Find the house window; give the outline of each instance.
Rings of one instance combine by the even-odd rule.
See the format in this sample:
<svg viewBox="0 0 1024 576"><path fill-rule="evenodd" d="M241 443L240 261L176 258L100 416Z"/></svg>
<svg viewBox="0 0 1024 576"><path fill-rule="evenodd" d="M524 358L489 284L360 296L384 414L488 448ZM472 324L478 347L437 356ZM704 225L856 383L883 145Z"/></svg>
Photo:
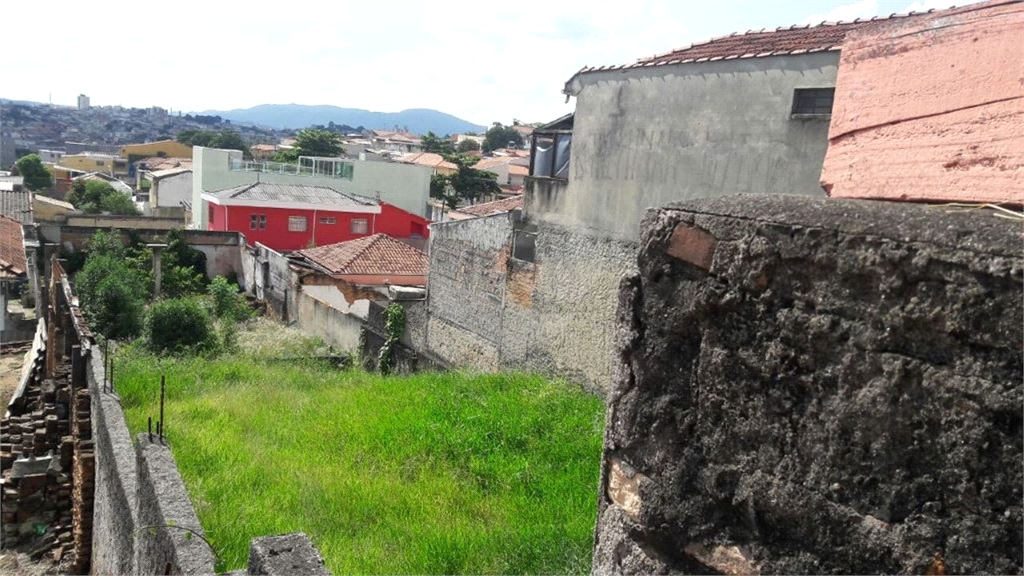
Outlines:
<svg viewBox="0 0 1024 576"><path fill-rule="evenodd" d="M352 234L366 234L368 231L368 219L352 219L350 223L350 230Z"/></svg>
<svg viewBox="0 0 1024 576"><path fill-rule="evenodd" d="M253 230L257 229L258 224L259 220L259 215L253 213L250 217L250 229ZM211 222L212 220L212 209L211 211Z"/></svg>
<svg viewBox="0 0 1024 576"><path fill-rule="evenodd" d="M214 208L211 204L208 208L208 225L213 227L215 219L215 212ZM146 201L148 202L148 196Z"/></svg>
<svg viewBox="0 0 1024 576"><path fill-rule="evenodd" d="M795 88L792 109L792 115L797 116L830 116L833 104L834 96L834 88Z"/></svg>
<svg viewBox="0 0 1024 576"><path fill-rule="evenodd" d="M289 216L288 223L288 230L291 232L302 232L306 231L307 225L307 220L305 216Z"/></svg>
<svg viewBox="0 0 1024 576"><path fill-rule="evenodd" d="M96 166L104 166L104 162L101 160L95 160Z"/></svg>
<svg viewBox="0 0 1024 576"><path fill-rule="evenodd" d="M334 217L320 217L319 219L319 223L321 224L332 225L336 224L336 218Z"/></svg>
<svg viewBox="0 0 1024 576"><path fill-rule="evenodd" d="M264 214L260 214L259 217L259 223L258 225L259 229L266 229L267 225L267 216Z"/></svg>

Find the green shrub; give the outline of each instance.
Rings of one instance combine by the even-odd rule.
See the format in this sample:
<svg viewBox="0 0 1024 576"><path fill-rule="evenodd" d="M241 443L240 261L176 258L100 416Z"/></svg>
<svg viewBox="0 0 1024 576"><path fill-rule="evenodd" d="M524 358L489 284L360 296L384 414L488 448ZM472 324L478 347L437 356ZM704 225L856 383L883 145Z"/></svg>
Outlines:
<svg viewBox="0 0 1024 576"><path fill-rule="evenodd" d="M145 297L147 296L145 280L139 271L127 265L124 259L116 253L99 252L90 256L76 276L76 289L81 301L84 314L92 329L110 339L117 340L134 338L141 332Z"/></svg>
<svg viewBox="0 0 1024 576"><path fill-rule="evenodd" d="M378 370L383 374L388 374L394 369L395 363L395 349L404 332L405 326L405 310L399 303L391 303L385 310L385 325L386 339L379 351L378 360Z"/></svg>
<svg viewBox="0 0 1024 576"><path fill-rule="evenodd" d="M252 316L252 312L243 294L240 293L237 285L230 282L223 276L218 276L207 286L207 292L212 298L214 314L219 318L235 321L246 320Z"/></svg>
<svg viewBox="0 0 1024 576"><path fill-rule="evenodd" d="M169 299L159 301L150 307L147 325L147 335L151 348L158 353L176 353L191 349L215 347L216 337L211 319L205 307L196 299Z"/></svg>

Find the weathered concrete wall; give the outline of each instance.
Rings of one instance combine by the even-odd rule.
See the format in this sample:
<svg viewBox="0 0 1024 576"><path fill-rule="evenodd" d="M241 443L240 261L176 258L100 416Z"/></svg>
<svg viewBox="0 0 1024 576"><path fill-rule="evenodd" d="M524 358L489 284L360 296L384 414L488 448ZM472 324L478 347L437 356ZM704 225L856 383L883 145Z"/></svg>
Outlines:
<svg viewBox="0 0 1024 576"><path fill-rule="evenodd" d="M293 321L297 304L296 299L295 280L289 266L288 259L282 254L261 244L257 243L252 258L254 296L259 300L266 303L268 311L281 321L288 322ZM243 267L244 261L249 258L243 258Z"/></svg>
<svg viewBox="0 0 1024 576"><path fill-rule="evenodd" d="M1020 49L1024 32L1024 3L986 2L915 18L878 22L851 32L844 41L822 181L833 197L982 202L1024 204L1024 52Z"/></svg>
<svg viewBox="0 0 1024 576"><path fill-rule="evenodd" d="M563 225L590 227L617 239L635 241L644 209L674 201L736 193L825 195L818 181L827 143L828 119L791 119L794 88L835 86L838 52L823 52L810 54L717 61L580 74L567 86L577 98L568 187L547 215L537 215Z"/></svg>
<svg viewBox="0 0 1024 576"><path fill-rule="evenodd" d="M93 400L91 406L94 429L95 463L95 488L93 518L92 569L94 574L130 574L134 569L135 532L138 526L137 495L137 469L134 449L118 396L103 384L106 378L104 357L98 348L92 348L88 364L89 389Z"/></svg>
<svg viewBox="0 0 1024 576"><path fill-rule="evenodd" d="M362 320L352 314L339 310L324 302L313 297L307 293L300 292L297 299L297 312L296 317L297 327L305 333L319 337L326 343L341 351L348 352L354 352L359 349Z"/></svg>
<svg viewBox="0 0 1024 576"><path fill-rule="evenodd" d="M951 212L942 207L778 196L695 201L652 212L644 226L636 276L624 280L620 294L617 379L609 399L594 559L594 573L874 573L925 573L941 555L945 573L1020 573L1024 567L1024 436L1022 364L1024 277L1021 223L994 217L987 211Z"/></svg>
<svg viewBox="0 0 1024 576"><path fill-rule="evenodd" d="M588 235L543 221L539 222L534 263L512 258L513 215L502 214L436 225L432 227L425 347L413 340L411 345L453 365L488 371L506 368L536 371L569 378L601 393L610 386L612 367L613 320L619 279L634 269L632 244L603 237Z"/></svg>
<svg viewBox="0 0 1024 576"><path fill-rule="evenodd" d="M138 498L138 523L135 553L135 574L190 574L205 575L214 573L215 559L209 546L203 539L195 536L204 534L202 528L196 516L170 450L155 435L151 442L146 434L139 434L137 438Z"/></svg>

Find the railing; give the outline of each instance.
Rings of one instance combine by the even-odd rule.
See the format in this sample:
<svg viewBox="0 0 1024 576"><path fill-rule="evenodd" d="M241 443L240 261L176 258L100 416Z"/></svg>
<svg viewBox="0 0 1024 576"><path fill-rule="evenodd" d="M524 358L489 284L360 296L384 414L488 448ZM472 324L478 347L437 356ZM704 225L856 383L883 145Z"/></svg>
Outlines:
<svg viewBox="0 0 1024 576"><path fill-rule="evenodd" d="M240 171L315 176L352 180L354 171L354 163L337 158L329 158L300 156L297 163L287 163L268 161L249 161L233 158L229 162L229 169L233 171Z"/></svg>

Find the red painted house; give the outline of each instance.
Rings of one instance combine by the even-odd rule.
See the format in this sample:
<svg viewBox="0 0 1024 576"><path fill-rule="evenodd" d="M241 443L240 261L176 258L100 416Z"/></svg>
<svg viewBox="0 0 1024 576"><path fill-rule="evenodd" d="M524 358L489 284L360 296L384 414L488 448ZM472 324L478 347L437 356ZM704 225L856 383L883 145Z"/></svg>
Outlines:
<svg viewBox="0 0 1024 576"><path fill-rule="evenodd" d="M389 204L372 199L344 193L322 186L265 183L259 182L201 195L208 208L209 229L242 232L250 244L260 243L276 251L291 251L341 242L379 233L384 233L396 238L428 238L428 220Z"/></svg>

